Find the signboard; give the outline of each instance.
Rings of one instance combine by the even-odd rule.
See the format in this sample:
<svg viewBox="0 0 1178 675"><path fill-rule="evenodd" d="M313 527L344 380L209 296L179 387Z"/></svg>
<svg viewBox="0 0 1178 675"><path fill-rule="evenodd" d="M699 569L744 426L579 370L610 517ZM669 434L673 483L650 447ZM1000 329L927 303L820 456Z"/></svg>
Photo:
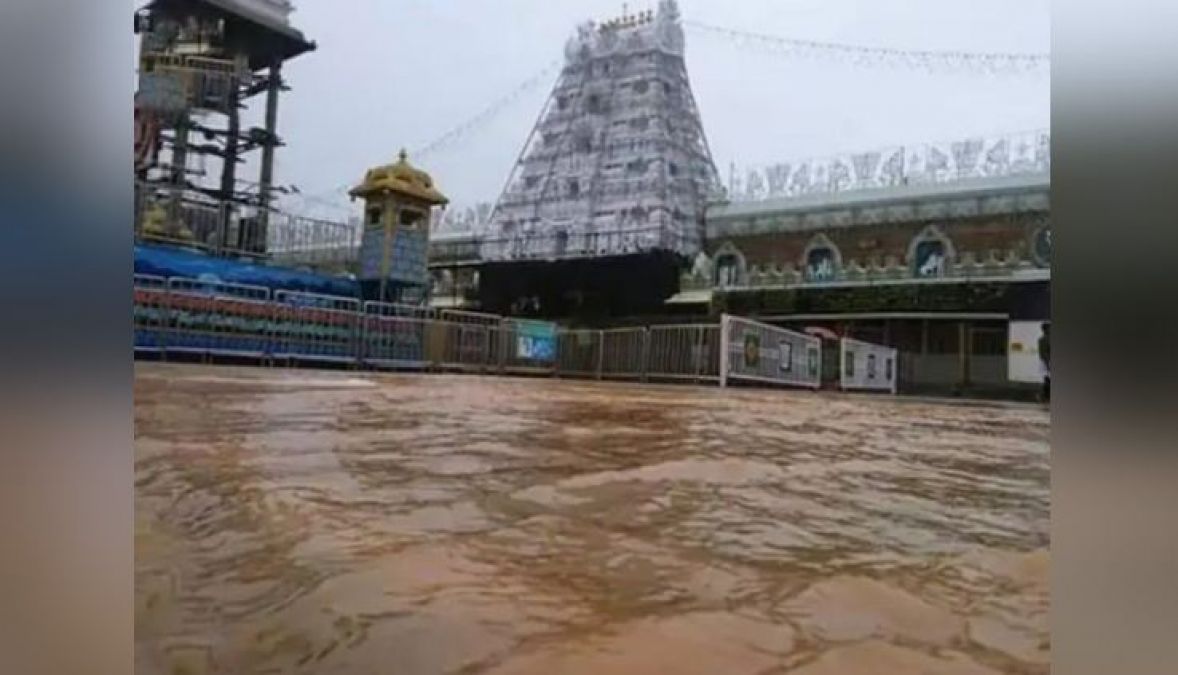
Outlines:
<svg viewBox="0 0 1178 675"><path fill-rule="evenodd" d="M556 324L546 322L518 320L515 322L516 334L516 357L525 360L547 362L555 362L556 352Z"/></svg>
<svg viewBox="0 0 1178 675"><path fill-rule="evenodd" d="M1042 335L1044 322L1040 321L1013 321L1009 323L1008 354L1008 379L1013 382L1043 384L1045 370L1040 358L1039 349L1039 339Z"/></svg>

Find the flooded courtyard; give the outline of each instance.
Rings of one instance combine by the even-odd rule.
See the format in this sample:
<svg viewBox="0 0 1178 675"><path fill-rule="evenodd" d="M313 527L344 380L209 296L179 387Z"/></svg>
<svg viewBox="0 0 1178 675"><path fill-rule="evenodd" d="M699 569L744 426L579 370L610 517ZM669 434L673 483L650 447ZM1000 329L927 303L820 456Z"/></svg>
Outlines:
<svg viewBox="0 0 1178 675"><path fill-rule="evenodd" d="M483 674L685 673L751 675L1047 673L1050 478L1049 415L1041 406L920 402L889 397L511 378L355 373L137 364L135 383L136 672Z"/></svg>

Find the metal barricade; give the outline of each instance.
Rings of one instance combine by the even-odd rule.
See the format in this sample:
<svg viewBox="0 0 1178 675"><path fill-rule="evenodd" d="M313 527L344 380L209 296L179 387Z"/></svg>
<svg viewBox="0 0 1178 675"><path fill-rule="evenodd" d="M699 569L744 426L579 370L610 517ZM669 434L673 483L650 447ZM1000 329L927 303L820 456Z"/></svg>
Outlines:
<svg viewBox="0 0 1178 675"><path fill-rule="evenodd" d="M166 278L160 276L136 274L133 278L133 312L134 350L138 353L155 353L164 354L166 350L166 334L168 318L168 298Z"/></svg>
<svg viewBox="0 0 1178 675"><path fill-rule="evenodd" d="M561 376L580 377L600 377L602 362L602 331L598 330L582 329L578 330L560 330L557 334L557 374Z"/></svg>
<svg viewBox="0 0 1178 675"><path fill-rule="evenodd" d="M646 328L622 328L602 331L602 354L600 372L603 378L641 379L645 377L645 370L647 358L648 332Z"/></svg>
<svg viewBox="0 0 1178 675"><path fill-rule="evenodd" d="M505 318L495 314L463 310L443 309L438 316L442 321L454 323L479 325L487 327L497 327Z"/></svg>
<svg viewBox="0 0 1178 675"><path fill-rule="evenodd" d="M363 304L361 347L361 360L364 365L375 368L423 369L429 365L427 354L427 340L430 321L423 318L405 315L404 307L396 304L368 301Z"/></svg>
<svg viewBox="0 0 1178 675"><path fill-rule="evenodd" d="M653 325L649 329L646 371L648 378L664 380L682 380L700 382L714 382L719 380L720 354L720 326L715 324Z"/></svg>
<svg viewBox="0 0 1178 675"><path fill-rule="evenodd" d="M443 369L452 370L484 372L497 362L491 350L491 327L485 325L456 323L445 321L435 321L434 325L440 335L442 346L442 352L436 363Z"/></svg>
<svg viewBox="0 0 1178 675"><path fill-rule="evenodd" d="M840 353L839 362L839 385L844 390L871 390L888 392L895 394L897 390L898 364L898 349L844 337L839 342Z"/></svg>
<svg viewBox="0 0 1178 675"><path fill-rule="evenodd" d="M274 323L275 357L283 359L342 363L355 363L360 355L360 301L353 298L278 290L275 294Z"/></svg>
<svg viewBox="0 0 1178 675"><path fill-rule="evenodd" d="M821 341L816 337L744 318L724 314L721 323L721 353L720 384L725 387L730 379L771 384L808 387L816 389L821 386Z"/></svg>
<svg viewBox="0 0 1178 675"><path fill-rule="evenodd" d="M272 314L269 291L267 287L174 277L167 280L168 303L166 341L166 352L194 353L206 356L236 356L262 359L269 355L271 346L269 331Z"/></svg>

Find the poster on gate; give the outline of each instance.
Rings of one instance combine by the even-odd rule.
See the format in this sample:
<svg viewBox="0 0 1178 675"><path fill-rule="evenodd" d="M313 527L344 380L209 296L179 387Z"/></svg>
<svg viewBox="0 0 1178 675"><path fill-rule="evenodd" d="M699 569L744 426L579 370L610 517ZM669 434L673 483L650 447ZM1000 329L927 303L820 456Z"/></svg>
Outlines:
<svg viewBox="0 0 1178 675"><path fill-rule="evenodd" d="M793 354L792 356L793 347L792 343L785 341L781 341L779 344L779 369L784 372L789 372L792 368Z"/></svg>
<svg viewBox="0 0 1178 675"><path fill-rule="evenodd" d="M744 345L744 350L743 352L745 369L754 370L759 366L760 360L760 335L750 332L745 334Z"/></svg>
<svg viewBox="0 0 1178 675"><path fill-rule="evenodd" d="M521 320L516 322L517 337L516 342L516 357L523 360L546 362L555 362L556 350L556 325L552 323L536 321L527 321Z"/></svg>
<svg viewBox="0 0 1178 675"><path fill-rule="evenodd" d="M814 348L809 348L807 351L807 361L809 378L817 379L819 375L819 351Z"/></svg>

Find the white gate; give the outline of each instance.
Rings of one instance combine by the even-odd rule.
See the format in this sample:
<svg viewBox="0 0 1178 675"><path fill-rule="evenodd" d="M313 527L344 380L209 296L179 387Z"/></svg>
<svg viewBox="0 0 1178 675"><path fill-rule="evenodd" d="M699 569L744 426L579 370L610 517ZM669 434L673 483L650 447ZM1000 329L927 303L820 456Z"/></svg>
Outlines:
<svg viewBox="0 0 1178 675"><path fill-rule="evenodd" d="M818 389L821 384L821 343L820 338L743 318L724 314L721 323L720 385L725 387L729 380L747 381L813 388Z"/></svg>
<svg viewBox="0 0 1178 675"><path fill-rule="evenodd" d="M895 394L897 389L898 351L893 348L844 337L840 341L840 387L844 390L870 390L885 391Z"/></svg>

